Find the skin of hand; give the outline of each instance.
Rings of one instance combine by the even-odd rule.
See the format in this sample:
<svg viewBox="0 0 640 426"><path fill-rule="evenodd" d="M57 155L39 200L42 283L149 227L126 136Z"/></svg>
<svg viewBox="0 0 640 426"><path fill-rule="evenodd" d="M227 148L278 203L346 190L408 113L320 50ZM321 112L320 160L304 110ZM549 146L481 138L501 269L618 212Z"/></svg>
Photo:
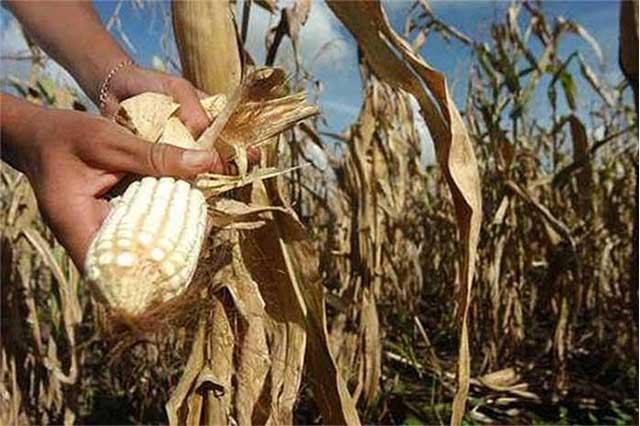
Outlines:
<svg viewBox="0 0 640 426"><path fill-rule="evenodd" d="M106 119L79 112L39 108L13 97L2 94L1 123L3 144L2 159L27 175L34 189L42 214L77 266L82 269L85 254L93 236L109 212L110 204L101 197L127 173L156 176L167 175L189 179L202 172L231 173L235 166L221 160L215 152L187 151L172 146L152 144L141 140ZM110 71L130 58L104 28L91 3L85 0L71 0L63 2L46 2L26 0L8 0L5 4L40 47L72 74L88 96L98 105L102 83ZM108 88L109 97L102 113L111 118L123 99L148 91L167 94L180 104L178 115L196 139L209 124L208 117L198 100L205 95L182 78L132 65L123 67L113 75ZM255 164L259 159L259 150L249 150L249 164Z"/></svg>
<svg viewBox="0 0 640 426"><path fill-rule="evenodd" d="M215 152L186 150L166 144L153 144L142 140L107 119L86 113L37 107L3 94L3 138L7 144L3 158L27 176L34 190L41 213L60 242L66 249L76 265L81 271L88 247L94 235L110 211L110 203L102 197L128 172L153 176L171 176L190 179L203 172L225 173L223 163Z"/></svg>
<svg viewBox="0 0 640 426"><path fill-rule="evenodd" d="M146 92L153 92L165 94L172 97L174 101L180 104L178 116L196 139L210 124L208 116L200 103L200 99L206 97L206 94L198 90L188 81L182 78L132 65L124 68L115 74L109 86L109 96L102 112L106 117L112 117L118 110L119 102L127 98Z"/></svg>

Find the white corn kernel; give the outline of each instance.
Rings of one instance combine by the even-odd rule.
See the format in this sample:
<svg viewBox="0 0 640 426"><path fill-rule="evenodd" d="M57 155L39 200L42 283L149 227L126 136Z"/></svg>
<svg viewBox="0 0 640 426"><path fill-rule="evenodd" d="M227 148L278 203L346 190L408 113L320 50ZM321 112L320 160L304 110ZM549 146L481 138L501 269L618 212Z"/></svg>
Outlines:
<svg viewBox="0 0 640 426"><path fill-rule="evenodd" d="M129 252L122 252L117 256L116 260L116 264L121 267L127 267L131 266L135 263L136 259L135 255L133 253Z"/></svg>
<svg viewBox="0 0 640 426"><path fill-rule="evenodd" d="M98 260L98 264L101 266L110 265L113 261L114 257L113 253L109 252L108 252L101 254Z"/></svg>
<svg viewBox="0 0 640 426"><path fill-rule="evenodd" d="M171 260L170 262L169 260L162 263L161 268L165 275L170 277L176 274L177 270L175 265Z"/></svg>
<svg viewBox="0 0 640 426"><path fill-rule="evenodd" d="M152 249L150 256L154 261L160 261L165 257L165 253L162 249L158 248L153 248L155 249Z"/></svg>
<svg viewBox="0 0 640 426"><path fill-rule="evenodd" d="M122 239L118 240L117 244L119 248L130 248L132 245L132 241L128 239Z"/></svg>
<svg viewBox="0 0 640 426"><path fill-rule="evenodd" d="M141 232L138 236L138 240L141 245L145 247L146 247L150 246L153 241L153 236L151 232Z"/></svg>

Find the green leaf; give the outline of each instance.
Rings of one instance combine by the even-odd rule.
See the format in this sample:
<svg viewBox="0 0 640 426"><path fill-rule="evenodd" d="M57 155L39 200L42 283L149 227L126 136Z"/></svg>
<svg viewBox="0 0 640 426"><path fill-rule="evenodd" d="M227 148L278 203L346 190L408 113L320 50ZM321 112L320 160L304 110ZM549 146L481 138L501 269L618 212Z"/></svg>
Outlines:
<svg viewBox="0 0 640 426"><path fill-rule="evenodd" d="M570 109L575 112L576 106L576 86L573 77L566 71L561 74L560 80L563 90L566 99Z"/></svg>
<svg viewBox="0 0 640 426"><path fill-rule="evenodd" d="M37 82L37 86L39 90L43 96L46 102L51 105L55 103L56 97L56 92L57 86L55 82L51 78L47 77L41 77Z"/></svg>
<svg viewBox="0 0 640 426"><path fill-rule="evenodd" d="M425 422L419 419L415 416L411 414L409 414L405 419L403 423L404 425L408 426L412 426L423 425L424 423Z"/></svg>

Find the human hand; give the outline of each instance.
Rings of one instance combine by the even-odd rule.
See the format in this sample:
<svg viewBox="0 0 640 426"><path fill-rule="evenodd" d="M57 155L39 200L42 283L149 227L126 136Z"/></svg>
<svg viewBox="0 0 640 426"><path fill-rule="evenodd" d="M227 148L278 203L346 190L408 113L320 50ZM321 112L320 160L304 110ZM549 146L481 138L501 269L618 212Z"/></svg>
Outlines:
<svg viewBox="0 0 640 426"><path fill-rule="evenodd" d="M177 112L179 118L189 130L196 140L211 123L208 116L199 100L209 95L197 89L188 81L180 77L157 71L145 69L132 64L124 68L114 75L109 85L109 96L102 114L110 119L118 110L120 101L145 92L152 92L161 93L172 97L180 106ZM256 148L248 148L249 165L256 165L260 159L260 150ZM224 157L225 173L230 174L237 173L237 168L234 162Z"/></svg>
<svg viewBox="0 0 640 426"><path fill-rule="evenodd" d="M188 179L204 172L224 173L223 163L215 152L186 150L166 144L153 144L139 139L122 128L103 118L80 112L40 108L30 119L31 123L39 123L27 138L29 145L21 148L19 161L22 170L28 177L34 189L40 210L45 220L78 267L82 269L85 255L93 237L110 211L110 204L103 197L127 172L155 176L171 176Z"/></svg>
<svg viewBox="0 0 640 426"><path fill-rule="evenodd" d="M115 74L110 82L108 89L109 96L102 112L108 118L112 117L118 110L119 102L127 98L146 92L153 92L165 94L172 97L180 105L178 116L196 139L210 124L207 114L200 103L200 99L208 95L198 90L188 81L180 77L157 71L145 69L132 64L123 68Z"/></svg>

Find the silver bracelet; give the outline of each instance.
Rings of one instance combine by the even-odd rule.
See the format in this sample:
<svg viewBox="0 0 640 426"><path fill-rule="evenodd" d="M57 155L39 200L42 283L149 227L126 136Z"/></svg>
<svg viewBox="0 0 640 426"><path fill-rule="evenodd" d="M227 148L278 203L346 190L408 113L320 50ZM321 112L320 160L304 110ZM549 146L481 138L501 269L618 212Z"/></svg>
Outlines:
<svg viewBox="0 0 640 426"><path fill-rule="evenodd" d="M116 74L125 67L134 65L134 60L128 59L119 63L112 68L107 74L105 78L101 84L99 90L99 110L103 112L106 105L107 100L110 95L110 85L111 81Z"/></svg>

